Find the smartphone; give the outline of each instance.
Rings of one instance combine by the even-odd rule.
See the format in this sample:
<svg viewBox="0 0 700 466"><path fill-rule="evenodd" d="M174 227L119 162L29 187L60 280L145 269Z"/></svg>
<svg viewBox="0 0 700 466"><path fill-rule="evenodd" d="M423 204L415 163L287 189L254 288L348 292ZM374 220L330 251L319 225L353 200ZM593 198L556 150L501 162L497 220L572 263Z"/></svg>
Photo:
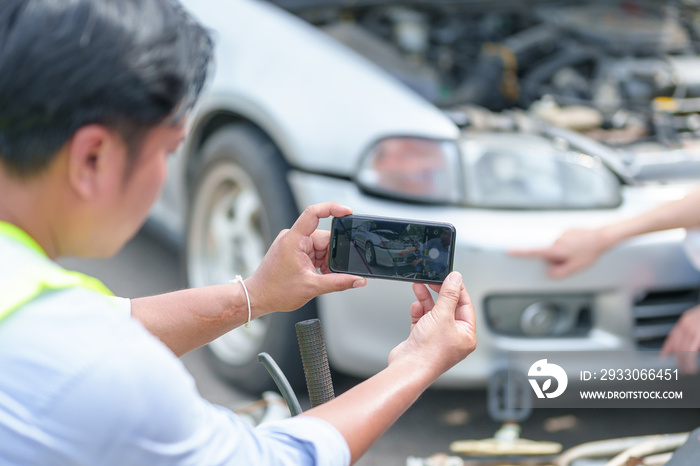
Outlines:
<svg viewBox="0 0 700 466"><path fill-rule="evenodd" d="M440 223L384 217L357 215L350 215L343 217L335 217L332 222L329 258L329 267L332 272L347 273L368 277L416 282L441 284L452 270L456 232L454 226L448 223Z"/></svg>

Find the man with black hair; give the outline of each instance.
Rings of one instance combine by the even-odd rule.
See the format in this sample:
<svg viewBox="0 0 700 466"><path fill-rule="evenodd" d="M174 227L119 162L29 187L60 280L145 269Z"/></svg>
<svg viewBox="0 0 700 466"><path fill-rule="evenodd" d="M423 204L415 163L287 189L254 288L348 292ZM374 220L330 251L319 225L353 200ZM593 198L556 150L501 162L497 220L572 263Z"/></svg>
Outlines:
<svg viewBox="0 0 700 466"><path fill-rule="evenodd" d="M438 376L468 355L475 347L474 311L459 273L452 273L440 288L436 302L424 285L413 285L417 300L410 308L411 334L390 353L388 368L333 400L293 418L252 429L231 412L208 404L197 392L193 380L176 357L203 345L249 320L269 313L293 311L320 294L366 285L365 279L350 275L326 273L329 233L317 230L319 218L348 215L352 210L332 202L308 207L289 230L280 232L257 271L244 281L131 300L116 298L97 280L59 267L53 260L61 256L108 257L116 253L143 223L165 180L168 156L184 138L188 112L203 87L213 51L209 34L172 0L2 0L0 8L0 464L115 465L195 464L199 465L344 464L357 460Z"/></svg>

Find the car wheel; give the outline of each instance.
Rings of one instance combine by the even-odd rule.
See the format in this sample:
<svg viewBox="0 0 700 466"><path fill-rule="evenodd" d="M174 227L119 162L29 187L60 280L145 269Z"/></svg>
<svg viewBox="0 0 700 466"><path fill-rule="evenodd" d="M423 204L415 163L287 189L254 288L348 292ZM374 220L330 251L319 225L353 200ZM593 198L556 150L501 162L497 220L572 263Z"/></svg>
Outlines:
<svg viewBox="0 0 700 466"><path fill-rule="evenodd" d="M376 261L376 254L373 246L371 242L366 242L365 247L365 259L368 265L375 265Z"/></svg>
<svg viewBox="0 0 700 466"><path fill-rule="evenodd" d="M196 287L229 282L237 275L247 278L256 270L269 246L280 231L291 226L297 217L297 208L286 180L287 165L274 144L259 130L252 125L236 124L220 128L205 141L191 194L187 218L186 271L189 286ZM263 350L272 356L293 385L297 386L304 380L295 330L294 323L315 316L314 303L310 303L294 313L277 313L254 320L248 329L242 326L224 335L207 345L209 359L215 372L241 389L255 393L274 387L273 381L256 357Z"/></svg>

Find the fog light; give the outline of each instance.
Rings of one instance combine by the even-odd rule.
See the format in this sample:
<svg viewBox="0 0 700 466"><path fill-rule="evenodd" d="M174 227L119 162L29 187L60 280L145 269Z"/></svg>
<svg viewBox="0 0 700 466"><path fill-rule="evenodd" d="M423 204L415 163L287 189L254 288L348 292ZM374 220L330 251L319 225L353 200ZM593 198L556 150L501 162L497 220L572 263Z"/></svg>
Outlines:
<svg viewBox="0 0 700 466"><path fill-rule="evenodd" d="M520 321L523 333L529 336L542 336L550 334L555 327L559 319L560 310L555 305L549 302L540 302L542 301L531 304L523 312Z"/></svg>
<svg viewBox="0 0 700 466"><path fill-rule="evenodd" d="M564 294L560 295L544 294L534 294L532 295L497 295L487 297L484 301L484 307L487 324L495 334L533 338L576 336L585 336L592 327L592 313L594 296L585 294Z"/></svg>

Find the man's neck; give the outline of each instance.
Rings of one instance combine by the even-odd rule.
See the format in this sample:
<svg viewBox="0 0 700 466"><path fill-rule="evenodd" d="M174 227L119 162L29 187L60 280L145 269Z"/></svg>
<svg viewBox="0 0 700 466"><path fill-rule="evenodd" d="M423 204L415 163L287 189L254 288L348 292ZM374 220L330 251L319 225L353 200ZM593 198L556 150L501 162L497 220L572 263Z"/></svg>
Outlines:
<svg viewBox="0 0 700 466"><path fill-rule="evenodd" d="M50 258L55 259L59 254L59 248L57 238L53 231L52 222L55 212L53 208L55 199L51 198L47 184L43 183L44 180L22 180L9 176L0 169L0 220L13 224L21 229L34 239Z"/></svg>

